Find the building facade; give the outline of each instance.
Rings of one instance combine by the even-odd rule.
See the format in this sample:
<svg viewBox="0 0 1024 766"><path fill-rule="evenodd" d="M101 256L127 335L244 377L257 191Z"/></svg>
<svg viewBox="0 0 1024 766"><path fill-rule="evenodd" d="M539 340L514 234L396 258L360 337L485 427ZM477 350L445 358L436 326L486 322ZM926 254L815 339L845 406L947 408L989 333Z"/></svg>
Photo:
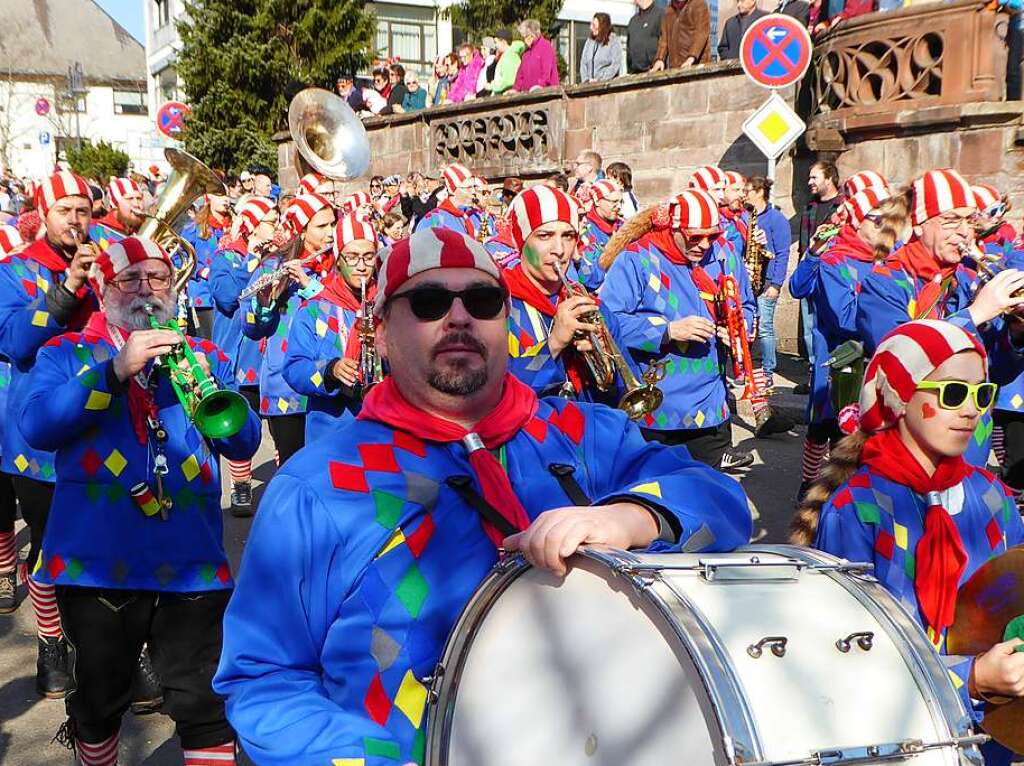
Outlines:
<svg viewBox="0 0 1024 766"><path fill-rule="evenodd" d="M145 48L91 0L0 0L0 15L4 20L3 44L0 48L0 164L21 176L38 177L51 173L65 148L79 139L104 140L128 154L134 168L143 170L162 156L162 144L155 139L156 132L146 99ZM69 71L77 63L81 67L80 92L70 98Z"/></svg>

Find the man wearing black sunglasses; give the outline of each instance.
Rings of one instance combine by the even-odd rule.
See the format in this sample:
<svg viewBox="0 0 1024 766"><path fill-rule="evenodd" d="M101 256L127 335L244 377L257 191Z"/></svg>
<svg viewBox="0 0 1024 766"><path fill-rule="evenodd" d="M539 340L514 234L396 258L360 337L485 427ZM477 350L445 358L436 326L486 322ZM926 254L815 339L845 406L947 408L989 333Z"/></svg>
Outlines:
<svg viewBox="0 0 1024 766"><path fill-rule="evenodd" d="M684 451L648 444L625 414L603 406L538 397L507 371L507 293L502 273L481 244L455 231L436 229L414 234L384 252L375 307L379 347L390 361L391 374L368 393L358 418L298 453L271 481L247 545L245 563L224 624L225 645L214 688L227 698L229 718L248 750L275 764L361 760L386 751L397 763L422 762L427 690L420 678L433 669L461 610L499 558L499 546L561 576L569 558L584 542L667 550L728 550L747 541L752 526L743 493L734 481L686 457Z"/></svg>

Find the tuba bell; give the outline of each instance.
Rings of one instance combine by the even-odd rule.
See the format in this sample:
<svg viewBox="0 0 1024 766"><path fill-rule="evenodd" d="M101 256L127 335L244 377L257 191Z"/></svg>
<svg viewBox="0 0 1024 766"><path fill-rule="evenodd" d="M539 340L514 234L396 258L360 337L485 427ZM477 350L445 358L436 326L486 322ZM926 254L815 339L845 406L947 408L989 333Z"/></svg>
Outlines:
<svg viewBox="0 0 1024 766"><path fill-rule="evenodd" d="M289 132L298 153L313 170L333 180L352 180L365 174L369 168L370 157L368 137L363 123L344 99L326 90L315 88L301 90L290 102L288 113Z"/></svg>

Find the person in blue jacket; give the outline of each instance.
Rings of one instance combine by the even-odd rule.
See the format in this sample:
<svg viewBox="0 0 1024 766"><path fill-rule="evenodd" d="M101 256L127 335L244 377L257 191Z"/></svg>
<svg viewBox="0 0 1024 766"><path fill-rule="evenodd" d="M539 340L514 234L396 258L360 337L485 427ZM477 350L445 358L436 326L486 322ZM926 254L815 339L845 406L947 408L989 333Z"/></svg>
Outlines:
<svg viewBox="0 0 1024 766"><path fill-rule="evenodd" d="M430 228L443 227L466 234L474 239L478 237L484 213L475 202L478 192L477 180L468 168L458 163L446 166L442 173L447 195L437 206L426 213L416 224L415 232Z"/></svg>
<svg viewBox="0 0 1024 766"><path fill-rule="evenodd" d="M207 339L212 339L214 316L214 309L209 284L209 278L213 263L213 255L219 248L221 239L231 231L230 199L226 195L208 194L202 206L193 220L186 224L181 233L182 238L189 242L195 250L196 262L195 269L188 284L188 303L190 318L195 320L197 334Z"/></svg>
<svg viewBox="0 0 1024 766"><path fill-rule="evenodd" d="M208 281L216 313L213 324L213 342L228 355L232 369L230 378L254 410L260 410L259 379L262 357L258 342L249 338L243 333L239 305L239 296L271 246L279 220L279 213L273 199L251 196L238 210L231 227L231 235L214 254ZM252 460L227 460L231 481L231 514L239 518L252 515Z"/></svg>
<svg viewBox="0 0 1024 766"><path fill-rule="evenodd" d="M755 303L742 261L734 270L728 266L730 245L722 238L718 202L707 192L689 188L666 205L632 218L623 229L633 241L620 254L605 250L603 261L611 260L600 296L604 306L616 316L626 345L639 364L663 363L665 375L659 386L665 394L661 407L639 422L646 438L664 443L686 445L693 457L718 469L731 442L730 414L727 402L723 343L727 332L721 293L728 280L735 284L737 300L747 332L754 327Z"/></svg>
<svg viewBox="0 0 1024 766"><path fill-rule="evenodd" d="M36 565L51 506L56 469L52 450L34 448L25 438L19 413L27 393L28 375L36 363L37 353L46 342L67 331L80 329L97 308L96 299L87 282L87 273L100 250L87 239L92 213L92 195L86 181L70 172L59 172L41 182L36 193L36 205L45 226L45 235L0 263L0 353L10 361L10 377L4 420L1 471L11 476L22 514L31 534L27 566L30 572ZM68 686L68 647L62 632L53 588L30 580L28 589L35 613L38 642L36 690L42 697L62 698Z"/></svg>
<svg viewBox="0 0 1024 766"><path fill-rule="evenodd" d="M596 182L590 186L591 200L592 204L585 217L580 237L578 269L583 284L591 291L599 290L605 275L599 264L599 258L612 235L622 226L621 209L623 194L622 186L614 179L606 178Z"/></svg>
<svg viewBox="0 0 1024 766"><path fill-rule="evenodd" d="M479 243L454 231L434 228L398 242L384 257L374 312L379 319L378 338L392 373L370 391L357 418L296 455L273 479L248 540L238 582L224 621L225 644L213 688L226 699L228 716L249 756L264 766L309 766L334 763L376 766L424 762L428 690L421 679L431 673L463 607L499 559L499 547L559 576L566 572L566 559L582 544L607 544L621 548L727 551L748 541L752 522L738 483L687 457L685 452L646 442L624 414L603 406L542 397L507 372L508 295L502 272Z"/></svg>
<svg viewBox="0 0 1024 766"><path fill-rule="evenodd" d="M760 341L762 366L767 393L771 392L774 384L773 375L777 364L775 327L774 323L775 311L787 271L792 235L789 223L779 208L769 202L773 182L764 176L755 176L748 180L746 187L746 203L757 216L757 240L765 249L769 259L764 268L762 293L757 296L758 308L758 336Z"/></svg>
<svg viewBox="0 0 1024 766"><path fill-rule="evenodd" d="M1009 382L1020 374L1024 360L1018 350L1024 339L1024 324L1010 312L1024 304L1024 298L1013 298L1013 293L1024 286L1024 270L1006 269L980 288L975 272L961 263L970 250L974 235L972 221L976 212L976 202L970 185L956 170L938 169L927 172L913 182L910 194L911 221L914 235L883 263L875 264L863 281L857 304L857 332L865 346L865 354L871 354L882 337L899 324L919 318L947 319L977 333L984 341L990 355L992 379L998 383ZM979 419L978 429L965 458L973 464L984 466L988 460L993 424L990 410Z"/></svg>
<svg viewBox="0 0 1024 766"><path fill-rule="evenodd" d="M243 404L234 433L205 438L190 419L157 358L172 358L182 341L190 344L199 366L222 385L231 370L226 356L209 341L183 337L177 329L151 329L150 320L173 324L177 307L171 258L154 242L130 236L110 246L94 263L90 280L104 310L92 314L81 332L66 333L48 341L40 351L17 411L27 441L40 450L54 450L57 474L53 505L33 580L55 587L63 630L74 648L74 689L66 704L69 720L62 732L86 763L115 763L121 718L129 706L133 677L143 645L148 644L154 667L165 687L163 711L174 719L186 760L234 764L234 736L220 700L212 691L211 678L220 653L221 622L233 580L223 543L218 455L239 459L252 457L261 439L258 417Z"/></svg>
<svg viewBox="0 0 1024 766"><path fill-rule="evenodd" d="M560 190L545 186L535 186L520 193L511 203L508 216L511 236L521 256L516 265L505 269L504 278L510 290L510 305L508 335L509 371L541 395L558 394L616 405L623 393L622 376L616 375L599 385L584 355L593 349L591 339L580 336L598 332L597 323L589 321L588 314L598 311L613 341L622 351L633 372L637 374L625 350L616 319L576 282L571 295L560 274L572 285L575 281L572 260L578 246L580 221L579 207L573 198Z"/></svg>
<svg viewBox="0 0 1024 766"><path fill-rule="evenodd" d="M340 217L336 225L334 242L338 250L338 257L333 271L324 278L322 290L316 297L301 303L288 333L288 347L283 366L284 379L292 389L308 398L305 438L308 443L331 431L340 422L345 422L358 414L363 396L382 374L379 355L371 363L372 370L360 370L361 351L360 322L374 322L368 311L376 290L373 281L377 258L377 234L370 223L354 212ZM370 379L362 380L363 371Z"/></svg>
<svg viewBox="0 0 1024 766"><path fill-rule="evenodd" d="M250 286L264 275L282 268L286 270L285 277L262 289L249 299L242 320L243 333L250 339L262 342L263 353L259 379L260 393L260 415L266 418L275 443L279 465L283 463L305 443L305 418L309 399L289 386L283 375L289 330L302 302L315 297L323 290L322 281L335 265L331 246L336 218L334 209L325 197L315 194L296 196L285 212L285 227L293 237L288 245L264 258L249 280Z"/></svg>
<svg viewBox="0 0 1024 766"><path fill-rule="evenodd" d="M1019 637L995 644L977 656L950 654L946 635L956 616L958 592L985 563L1024 542L1024 525L1007 487L990 473L963 458L983 412L992 406L995 386L986 380L986 350L973 330L935 319L904 322L883 338L867 368L860 396L860 427L837 446L830 468L810 490L793 524L792 543L814 546L842 559L873 564L873 575L919 623L943 661L976 724L997 706L1018 700L1024 688L1024 656L1015 651L1024 644ZM1008 766L1014 757L1007 748L992 741L981 748L986 766Z"/></svg>

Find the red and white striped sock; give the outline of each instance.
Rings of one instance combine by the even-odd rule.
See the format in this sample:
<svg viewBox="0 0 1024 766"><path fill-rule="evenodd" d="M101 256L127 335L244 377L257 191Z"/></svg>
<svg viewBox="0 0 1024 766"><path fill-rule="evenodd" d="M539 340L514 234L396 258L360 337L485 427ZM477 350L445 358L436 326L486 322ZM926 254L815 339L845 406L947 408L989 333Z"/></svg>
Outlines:
<svg viewBox="0 0 1024 766"><path fill-rule="evenodd" d="M39 583L29 576L27 582L29 594L36 616L38 636L43 637L61 638L62 634L59 614L55 596L55 589L53 585Z"/></svg>
<svg viewBox="0 0 1024 766"><path fill-rule="evenodd" d="M17 556L15 532L12 530L9 532L0 533L0 572L8 572L16 567L17 560Z"/></svg>
<svg viewBox="0 0 1024 766"><path fill-rule="evenodd" d="M809 483L817 479L828 452L828 442L819 443L815 442L810 439L805 439L803 452L802 465L802 482Z"/></svg>
<svg viewBox="0 0 1024 766"><path fill-rule="evenodd" d="M107 739L99 743L91 744L78 740L76 744L81 766L117 766L119 733L115 733Z"/></svg>
<svg viewBox="0 0 1024 766"><path fill-rule="evenodd" d="M996 456L997 461L1000 466L1005 467L1004 429L1000 426L993 426L991 447Z"/></svg>
<svg viewBox="0 0 1024 766"><path fill-rule="evenodd" d="M184 750L184 766L226 766L235 764L235 745L233 741L225 744L201 749Z"/></svg>
<svg viewBox="0 0 1024 766"><path fill-rule="evenodd" d="M237 461L227 460L231 480L233 485L240 483L249 482L251 479L252 460Z"/></svg>

